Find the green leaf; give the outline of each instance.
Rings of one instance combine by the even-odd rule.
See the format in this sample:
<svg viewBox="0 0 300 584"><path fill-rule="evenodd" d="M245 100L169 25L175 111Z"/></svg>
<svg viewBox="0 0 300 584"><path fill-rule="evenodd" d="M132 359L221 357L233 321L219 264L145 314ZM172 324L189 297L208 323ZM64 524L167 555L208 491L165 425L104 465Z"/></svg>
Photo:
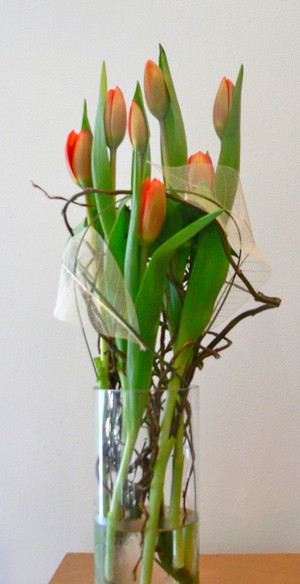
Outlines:
<svg viewBox="0 0 300 584"><path fill-rule="evenodd" d="M166 283L166 276L169 263L174 252L177 248L185 243L210 223L215 220L217 216L223 212L223 208L202 217L184 228L165 242L153 255L145 272L136 301L136 308L142 336L150 347L154 347L160 312L162 305L163 294Z"/></svg>
<svg viewBox="0 0 300 584"><path fill-rule="evenodd" d="M125 252L128 233L129 219L129 212L125 205L118 210L117 217L112 230L110 237L108 246L111 252L115 258L122 273L124 273Z"/></svg>
<svg viewBox="0 0 300 584"><path fill-rule="evenodd" d="M128 236L126 245L124 270L125 282L128 290L134 301L138 291L140 280L139 252L140 252L138 228L139 223L140 205L140 193L142 178L142 157L135 148L133 153L132 176L132 190L131 209L129 227Z"/></svg>
<svg viewBox="0 0 300 584"><path fill-rule="evenodd" d="M129 385L132 390L130 397L130 405L132 416L132 423L138 427L147 402L147 395L145 391L143 400L141 395L135 394L134 389L150 388L155 345L166 282L166 277L169 263L175 250L180 246L184 244L215 219L223 210L219 210L199 219L183 229L160 246L151 259L144 275L136 301L136 309L140 327L140 334L152 351L141 351L139 346L131 340L128 344L127 370Z"/></svg>
<svg viewBox="0 0 300 584"><path fill-rule="evenodd" d="M82 122L81 129L84 130L86 130L92 134L92 132L88 117L87 110L87 105L86 100L84 100L84 104Z"/></svg>
<svg viewBox="0 0 300 584"><path fill-rule="evenodd" d="M170 100L169 107L166 116L161 122L161 141L162 161L163 165L172 166L183 166L187 164L187 144L185 130L182 116L180 108L174 86L165 52L161 45L160 46L159 65L163 72L164 78L167 88Z"/></svg>
<svg viewBox="0 0 300 584"><path fill-rule="evenodd" d="M192 341L197 341L204 332L212 317L216 299L225 281L228 272L229 262L224 250L216 224L212 223L198 234L196 251L186 292L183 306L179 330L177 339L174 345L175 352L186 343ZM194 347L190 344L180 355L179 362L186 365Z"/></svg>
<svg viewBox="0 0 300 584"><path fill-rule="evenodd" d="M104 108L107 90L107 83L105 63L103 63L101 77L98 105L92 150L92 168L93 186L98 189L108 190L112 190L112 185L110 165L106 143L104 124ZM95 194L96 202L106 240L108 241L115 219L115 212L114 199L111 195L99 194Z"/></svg>
<svg viewBox="0 0 300 584"><path fill-rule="evenodd" d="M222 139L221 146L220 157L219 155L218 165L227 166L239 171L240 163L240 129L241 107L241 95L243 80L243 66L241 66L234 89L230 111L224 134Z"/></svg>
<svg viewBox="0 0 300 584"><path fill-rule="evenodd" d="M170 335L172 337L177 333L180 322L180 317L182 309L183 302L182 295L176 287L173 282L168 280L165 295L164 302L164 306L166 313Z"/></svg>
<svg viewBox="0 0 300 584"><path fill-rule="evenodd" d="M173 337L176 333L178 331L183 303L184 292L182 284L187 265L191 252L193 242L189 241L188 242L176 250L173 255L168 272L168 278L164 304L171 336Z"/></svg>
<svg viewBox="0 0 300 584"><path fill-rule="evenodd" d="M127 365L128 385L132 389L134 395L134 389L141 389L150 387L152 374L152 369L157 331L159 324L159 318L162 306L164 290L166 283L166 276L169 262L176 248L184 244L215 219L224 210L219 210L199 219L179 232L162 245L155 253L151 259L143 278L136 302L136 310L140 327L140 333L146 344L152 350L141 351L140 347L132 341L128 342ZM133 395L131 407L134 414L134 420L140 420L145 404L141 403L140 396Z"/></svg>

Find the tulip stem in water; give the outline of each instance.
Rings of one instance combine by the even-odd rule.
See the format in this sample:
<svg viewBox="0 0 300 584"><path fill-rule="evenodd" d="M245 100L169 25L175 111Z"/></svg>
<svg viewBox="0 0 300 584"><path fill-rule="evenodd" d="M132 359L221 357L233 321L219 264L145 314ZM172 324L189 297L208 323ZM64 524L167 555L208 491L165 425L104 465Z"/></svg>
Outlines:
<svg viewBox="0 0 300 584"><path fill-rule="evenodd" d="M183 446L184 430L183 412L180 419L179 426L176 437L173 460L173 468L172 485L170 509L170 516L171 524L174 529L173 536L173 562L176 569L182 568L184 565L184 557L183 534L182 530L178 529L180 526L180 504L182 488L182 482L184 463Z"/></svg>
<svg viewBox="0 0 300 584"><path fill-rule="evenodd" d="M151 584L152 580L152 573L154 558L158 529L158 525L161 509L161 505L163 498L163 490L165 474L167 465L174 443L174 437L170 437L160 449L154 469L153 479L151 483L149 503L148 516L144 533L144 541L141 576L140 584Z"/></svg>
<svg viewBox="0 0 300 584"><path fill-rule="evenodd" d="M102 369L102 374L101 385L102 389L110 388L109 387L109 380L108 376L109 366L109 350L108 343L102 338L101 337L100 344L101 355Z"/></svg>
<svg viewBox="0 0 300 584"><path fill-rule="evenodd" d="M179 378L175 378L171 383L168 393L164 416L161 427L159 442L159 450L156 462L154 466L153 476L150 489L148 513L148 517L145 528L141 578L140 584L151 584L154 556L158 531L158 527L161 505L163 497L163 488L166 470L169 458L175 443L175 436L170 436L170 432L176 404L177 400L180 382Z"/></svg>
<svg viewBox="0 0 300 584"><path fill-rule="evenodd" d="M106 546L105 569L105 577L108 582L112 582L114 578L115 550L115 538L118 522L122 516L122 491L127 477L128 469L135 443L136 439L136 434L133 432L127 434L126 441L117 478L114 486L110 509L107 518Z"/></svg>

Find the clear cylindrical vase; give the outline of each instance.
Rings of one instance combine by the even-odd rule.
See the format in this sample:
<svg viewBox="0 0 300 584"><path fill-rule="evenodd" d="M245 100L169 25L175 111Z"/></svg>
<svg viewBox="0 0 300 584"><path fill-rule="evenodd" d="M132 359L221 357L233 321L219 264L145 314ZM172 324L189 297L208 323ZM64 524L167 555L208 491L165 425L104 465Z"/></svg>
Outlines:
<svg viewBox="0 0 300 584"><path fill-rule="evenodd" d="M197 433L199 410L199 394L197 386L186 389L143 390L95 389L96 433L96 464L95 531L95 584L165 584L177 582L181 584L198 584L198 519L196 499L196 472L198 445Z"/></svg>

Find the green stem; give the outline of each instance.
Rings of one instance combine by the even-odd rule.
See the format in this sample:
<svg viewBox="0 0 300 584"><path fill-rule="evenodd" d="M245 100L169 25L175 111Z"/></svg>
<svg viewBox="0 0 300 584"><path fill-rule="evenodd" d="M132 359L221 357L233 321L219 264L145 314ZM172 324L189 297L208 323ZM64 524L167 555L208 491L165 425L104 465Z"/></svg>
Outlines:
<svg viewBox="0 0 300 584"><path fill-rule="evenodd" d="M140 206L140 190L142 179L142 157L135 148L133 153L132 184L131 212L128 236L126 247L124 273L125 283L128 290L131 295L133 300L135 300L139 287L140 282L139 273L139 252L138 229Z"/></svg>
<svg viewBox="0 0 300 584"><path fill-rule="evenodd" d="M177 529L180 525L180 506L182 490L182 483L184 463L183 447L184 431L184 416L182 412L180 419L178 431L176 437L173 460L172 477L172 486L170 507L169 514L171 522L171 526L174 527L173 540L173 562L174 568L178 569L184 567L184 556L183 533L181 529Z"/></svg>
<svg viewBox="0 0 300 584"><path fill-rule="evenodd" d="M148 517L145 528L141 578L140 584L151 584L154 556L158 530L160 511L163 495L163 488L166 470L169 458L175 442L174 436L169 437L180 384L179 378L174 378L171 383L169 388L164 417L162 422L159 440L159 450L156 462L154 466L153 477L151 483L149 498Z"/></svg>
<svg viewBox="0 0 300 584"><path fill-rule="evenodd" d="M112 190L115 190L116 186L116 168L117 150L116 148L112 148L111 150L110 148L110 168L111 182L111 186ZM112 195L112 202L115 207L115 195Z"/></svg>
<svg viewBox="0 0 300 584"><path fill-rule="evenodd" d="M122 516L122 492L127 476L128 469L132 454L135 445L136 437L136 433L127 433L126 441L117 478L114 486L110 509L107 519L106 546L105 569L105 577L108 582L112 582L114 578L115 548L115 538L118 522Z"/></svg>
<svg viewBox="0 0 300 584"><path fill-rule="evenodd" d="M102 337L100 343L101 352L102 368L103 378L102 383L106 384L101 386L105 388L110 388L109 371L109 347L107 343ZM116 149L111 149L110 168L110 176L112 188L113 191L115 189L116 179ZM112 203L115 207L115 201L113 197Z"/></svg>
<svg viewBox="0 0 300 584"><path fill-rule="evenodd" d="M152 580L152 575L154 556L157 538L158 529L158 525L161 509L161 505L163 498L163 490L165 474L167 465L174 443L174 437L170 437L160 450L154 468L154 472L151 484L148 513L148 517L144 533L144 542L142 564L140 584L151 584Z"/></svg>
<svg viewBox="0 0 300 584"><path fill-rule="evenodd" d="M161 157L163 165L164 166L170 166L169 156L168 143L168 138L165 120L161 119L159 121L161 140ZM165 175L164 178L165 180Z"/></svg>
<svg viewBox="0 0 300 584"><path fill-rule="evenodd" d="M140 263L140 279L142 280L144 273L146 269L148 257L148 247L147 245L143 245L141 246Z"/></svg>
<svg viewBox="0 0 300 584"><path fill-rule="evenodd" d="M109 381L109 353L108 351L109 347L107 342L102 338L101 338L100 342L100 346L101 358L102 366L101 373L102 371L101 382L101 386L104 390L105 389L109 388L110 384Z"/></svg>
<svg viewBox="0 0 300 584"><path fill-rule="evenodd" d="M92 200L91 194L86 194L85 197L86 202L87 206L86 208L87 214L87 220L89 225L93 225L95 228L94 221L95 215L95 211L92 205L93 205Z"/></svg>
<svg viewBox="0 0 300 584"><path fill-rule="evenodd" d="M197 578L198 574L198 557L196 561L197 562L196 573L195 572L195 549L198 549L198 521L194 521L191 523L186 525L184 532L184 567L187 573L191 574L195 573L195 583L199 583Z"/></svg>

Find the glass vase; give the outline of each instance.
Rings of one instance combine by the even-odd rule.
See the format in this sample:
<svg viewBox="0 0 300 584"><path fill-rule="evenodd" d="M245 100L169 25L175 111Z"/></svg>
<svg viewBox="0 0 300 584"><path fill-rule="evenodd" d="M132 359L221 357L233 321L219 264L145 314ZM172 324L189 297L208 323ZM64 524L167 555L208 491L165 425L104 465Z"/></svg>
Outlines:
<svg viewBox="0 0 300 584"><path fill-rule="evenodd" d="M198 584L198 518L196 502L196 468L198 444L197 430L198 426L198 387L185 389L145 390L95 389L96 433L96 461L95 536L94 564L95 568L95 584L160 584L165 583Z"/></svg>

